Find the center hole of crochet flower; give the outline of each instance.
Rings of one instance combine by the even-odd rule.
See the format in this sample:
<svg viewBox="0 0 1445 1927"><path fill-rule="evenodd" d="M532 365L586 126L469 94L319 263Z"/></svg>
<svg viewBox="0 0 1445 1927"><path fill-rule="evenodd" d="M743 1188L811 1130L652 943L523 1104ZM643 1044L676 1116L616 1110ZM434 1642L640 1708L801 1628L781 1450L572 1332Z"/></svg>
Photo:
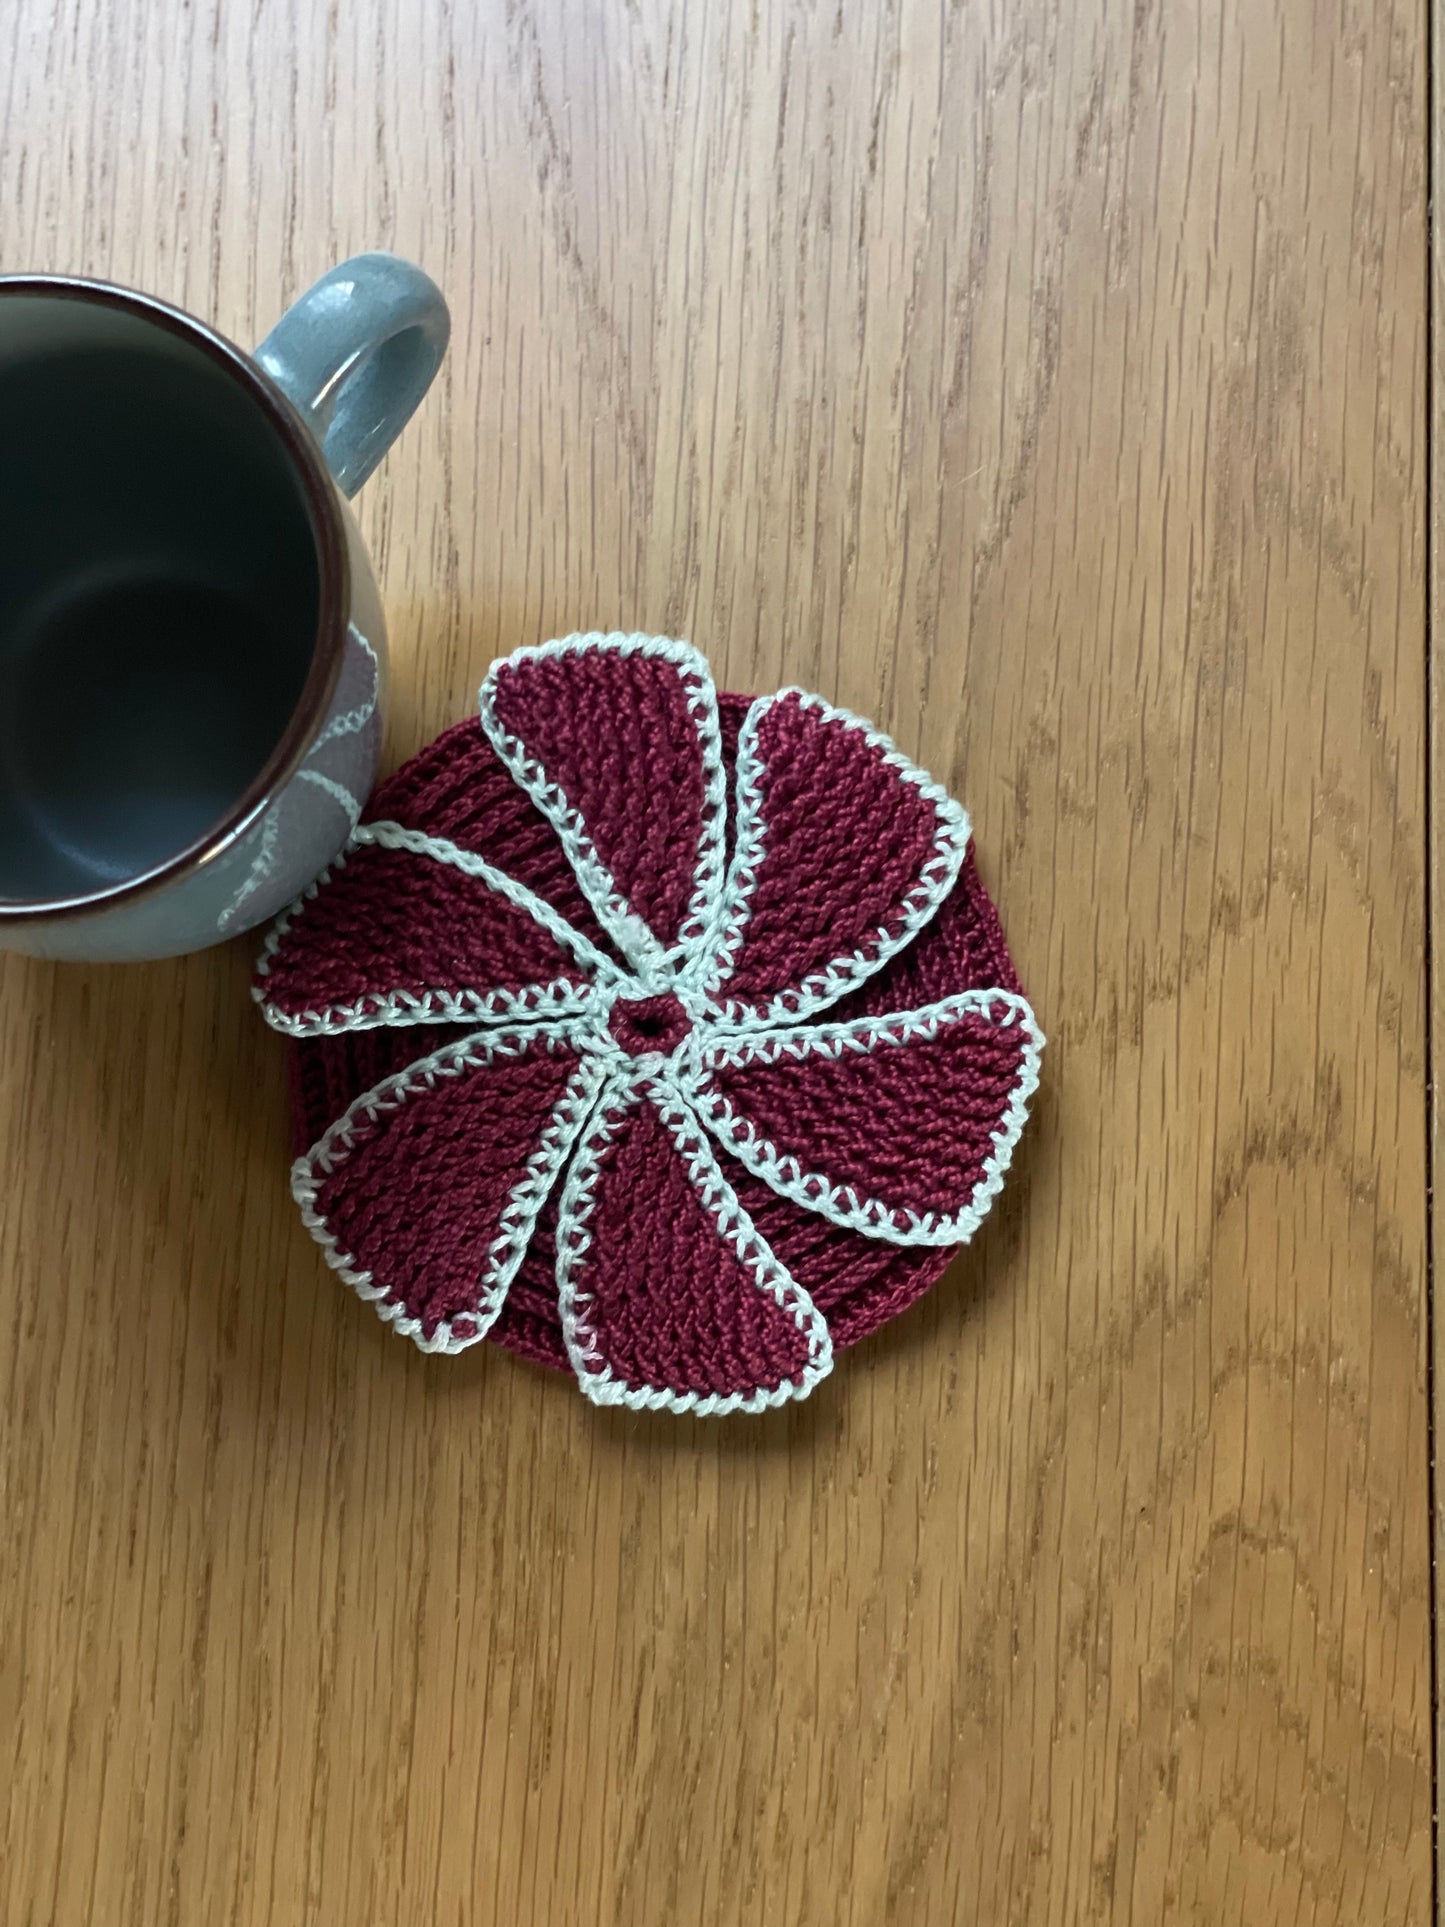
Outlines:
<svg viewBox="0 0 1445 1927"><path fill-rule="evenodd" d="M641 999L619 999L612 1007L607 1021L612 1040L629 1055L638 1056L656 1052L668 1054L681 1042L690 1029L690 1021L679 999L671 994L666 993Z"/></svg>

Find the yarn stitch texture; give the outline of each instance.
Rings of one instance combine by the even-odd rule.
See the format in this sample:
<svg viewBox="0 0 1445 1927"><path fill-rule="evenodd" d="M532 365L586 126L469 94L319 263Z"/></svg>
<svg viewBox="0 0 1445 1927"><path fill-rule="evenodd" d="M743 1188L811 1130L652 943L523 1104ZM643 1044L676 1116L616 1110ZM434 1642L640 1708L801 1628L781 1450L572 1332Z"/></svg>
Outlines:
<svg viewBox="0 0 1445 1927"><path fill-rule="evenodd" d="M797 688L755 699L718 694L700 653L668 638L589 634L518 651L488 673L477 721L456 725L380 787L339 859L273 926L253 988L267 1022L291 1037L298 1141L291 1189L329 1264L398 1331L429 1351L456 1352L489 1337L544 1364L571 1368L593 1402L700 1414L763 1410L811 1392L836 1354L916 1299L976 1230L1001 1187L1038 1081L1042 1038L977 875L964 810L867 723Z"/></svg>

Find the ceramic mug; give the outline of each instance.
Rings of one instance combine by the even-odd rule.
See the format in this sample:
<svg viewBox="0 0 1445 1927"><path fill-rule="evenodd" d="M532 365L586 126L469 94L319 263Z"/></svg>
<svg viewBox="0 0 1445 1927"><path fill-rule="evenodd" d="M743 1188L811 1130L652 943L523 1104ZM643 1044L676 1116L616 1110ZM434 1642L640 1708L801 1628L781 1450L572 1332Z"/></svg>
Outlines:
<svg viewBox="0 0 1445 1927"><path fill-rule="evenodd" d="M376 773L386 661L384 626L373 573L345 502L361 486L427 391L444 355L450 325L441 293L419 269L385 254L364 254L334 269L303 296L250 357L196 319L153 298L103 283L51 276L0 276L0 949L93 960L152 958L204 948L266 920L304 889L345 843Z"/></svg>

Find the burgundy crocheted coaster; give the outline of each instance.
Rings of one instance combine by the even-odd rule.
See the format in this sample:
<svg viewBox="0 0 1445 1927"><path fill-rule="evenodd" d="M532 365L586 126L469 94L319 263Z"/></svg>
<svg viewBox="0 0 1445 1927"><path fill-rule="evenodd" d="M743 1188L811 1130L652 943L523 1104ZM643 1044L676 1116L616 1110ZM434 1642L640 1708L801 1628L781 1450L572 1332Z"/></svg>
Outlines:
<svg viewBox="0 0 1445 1927"><path fill-rule="evenodd" d="M976 1229L1001 1185L1035 1088L1042 1040L974 868L964 811L867 724L798 689L756 699L718 694L700 654L665 638L587 635L518 652L488 674L477 720L453 727L378 789L343 856L274 927L259 963L255 994L269 1023L293 1037L298 1149L292 1190L330 1265L424 1350L456 1351L487 1336L546 1365L571 1368L595 1402L702 1412L754 1411L808 1394L835 1354L914 1301Z"/></svg>

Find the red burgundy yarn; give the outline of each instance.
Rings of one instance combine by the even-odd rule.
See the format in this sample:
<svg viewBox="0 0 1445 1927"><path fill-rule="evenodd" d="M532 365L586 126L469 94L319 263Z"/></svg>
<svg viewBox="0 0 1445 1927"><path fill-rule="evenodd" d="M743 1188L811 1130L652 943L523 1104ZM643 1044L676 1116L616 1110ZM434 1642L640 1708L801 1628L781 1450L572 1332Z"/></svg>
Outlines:
<svg viewBox="0 0 1445 1927"><path fill-rule="evenodd" d="M467 1007L421 1023L436 995L587 995L588 968L534 918L471 876L406 849L365 844L366 826L383 824L454 845L523 885L619 970L628 969L627 933L598 912L550 822L473 718L451 727L376 791L345 864L279 933L256 991L269 1017L346 1010L354 1027L291 1042L295 1151L305 1154L361 1096L421 1060L457 1047L489 1019ZM586 1233L587 1343L620 1385L666 1387L713 1399L796 1384L808 1363L805 1334L757 1284L704 1207L654 1106L620 1110L597 1154ZM369 1292L428 1334L445 1323L460 1342L469 1339L480 1259L497 1230L497 1201L525 1163L585 1051L562 1046L455 1072L444 1064L424 1100L361 1122L353 1154L318 1185L315 1207L341 1251L388 1254ZM902 928L900 904L928 861L936 818L922 792L904 788L863 732L820 732L799 706L779 700L756 731L766 835L735 967L715 995L752 1005L782 996L834 961ZM979 1015L869 1057L866 1083L849 1054L714 1066L702 1082L707 1097L747 1115L764 1137L850 1196L885 1198L903 1229L911 1213L948 1212L980 1184L1021 1075L1024 1036ZM605 654L517 659L497 691L496 714L565 797L618 891L661 948L686 937L708 800L682 684L670 661L633 656L623 677ZM958 1245L900 1244L835 1221L779 1189L703 1131L722 1175L757 1235L825 1320L834 1350L852 1345L914 1302L945 1270ZM978 878L971 843L951 891L901 950L801 1023L829 1025L920 1010L967 991L1021 992L995 911ZM568 1369L557 1275L558 1214L574 1150L550 1189L487 1337L550 1368ZM607 1014L608 1037L631 1060L646 1064L684 1043L693 1022L676 995L617 995ZM737 846L737 741L752 698L717 697L727 796L724 861ZM396 1022L396 992L417 1000L409 1022Z"/></svg>

